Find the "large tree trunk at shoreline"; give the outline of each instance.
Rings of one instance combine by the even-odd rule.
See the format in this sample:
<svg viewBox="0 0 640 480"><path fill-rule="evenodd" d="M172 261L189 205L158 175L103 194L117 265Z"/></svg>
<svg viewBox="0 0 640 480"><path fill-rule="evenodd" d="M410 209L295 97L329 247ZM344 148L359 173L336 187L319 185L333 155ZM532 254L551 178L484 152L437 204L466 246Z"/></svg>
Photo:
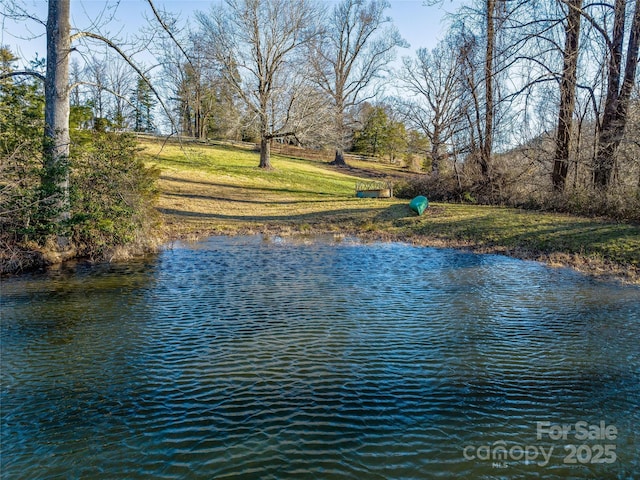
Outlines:
<svg viewBox="0 0 640 480"><path fill-rule="evenodd" d="M44 175L42 181L43 193L46 200L43 204L45 220L59 223L70 218L69 193L69 177L68 160L70 148L69 122L70 106L69 71L70 41L70 0L49 0L46 30L47 42L47 62L45 84L45 94Z"/></svg>

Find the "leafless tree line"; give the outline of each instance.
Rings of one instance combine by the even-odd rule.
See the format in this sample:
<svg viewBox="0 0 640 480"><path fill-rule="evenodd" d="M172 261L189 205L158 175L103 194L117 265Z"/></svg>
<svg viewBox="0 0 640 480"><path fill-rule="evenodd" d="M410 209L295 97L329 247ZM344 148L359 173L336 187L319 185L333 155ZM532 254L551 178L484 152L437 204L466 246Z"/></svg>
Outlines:
<svg viewBox="0 0 640 480"><path fill-rule="evenodd" d="M443 155L458 157L462 152L466 168L477 164L480 183L495 189L504 173L522 182L528 177L530 190L562 193L568 188L587 187L603 191L622 185L637 188L640 181L637 118L639 105L637 79L640 26L640 7L638 1L613 0L588 4L580 0L515 1L495 0L477 0L455 16L447 37L433 51L419 50L416 57L404 59L400 83L411 96L399 103L408 121L430 137L433 175L440 172Z"/></svg>
<svg viewBox="0 0 640 480"><path fill-rule="evenodd" d="M380 80L388 74L395 47L405 44L385 13L390 4L385 0L343 0L330 10L323 3L310 0L227 0L220 5L196 14L195 23L182 33L176 29L167 28L170 35L169 43L187 47L173 50L173 55L165 60L166 77L174 79L170 88L187 125L197 124L201 115L206 117L200 128L186 129L196 137L206 136L208 126L218 124L218 134L225 134L220 128L226 124L226 134L244 137L257 136L261 150L260 167L270 168L270 145L275 140L314 145L332 146L335 150L334 164L345 165L344 152L350 145L355 112L358 106L375 97ZM206 108L207 101L200 92L208 92L213 95L211 105L225 106L217 111Z"/></svg>

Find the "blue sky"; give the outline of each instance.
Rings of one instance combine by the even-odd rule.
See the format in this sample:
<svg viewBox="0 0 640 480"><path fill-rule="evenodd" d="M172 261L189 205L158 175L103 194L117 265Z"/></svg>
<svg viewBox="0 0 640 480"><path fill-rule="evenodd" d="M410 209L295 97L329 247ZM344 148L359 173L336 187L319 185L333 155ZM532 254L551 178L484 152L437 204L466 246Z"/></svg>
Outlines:
<svg viewBox="0 0 640 480"><path fill-rule="evenodd" d="M444 34L445 26L443 19L447 12L454 12L465 0L442 0L437 6L423 6L423 0L390 0L391 7L389 13L402 35L411 45L410 49L399 52L400 56L406 56L419 47L433 47ZM122 37L128 34L134 34L147 23L145 18L151 18L152 13L147 3L143 0L72 0L72 26L81 29L88 29L92 21L113 16L113 19L104 30L114 36ZM26 61L33 59L37 53L41 58L46 55L46 45L44 37L44 27L33 21L17 24L3 17L0 44L9 46L13 52ZM181 18L186 19L196 10L204 11L209 10L212 0L155 0L157 8L180 14ZM29 12L42 19L46 19L46 10L47 2L43 0L23 0Z"/></svg>

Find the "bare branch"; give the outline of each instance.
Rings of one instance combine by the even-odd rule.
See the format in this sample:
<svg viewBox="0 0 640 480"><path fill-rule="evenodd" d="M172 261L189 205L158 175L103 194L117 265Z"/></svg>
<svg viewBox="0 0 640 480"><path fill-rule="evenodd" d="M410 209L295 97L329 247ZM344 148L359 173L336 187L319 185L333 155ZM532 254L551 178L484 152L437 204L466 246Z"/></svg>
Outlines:
<svg viewBox="0 0 640 480"><path fill-rule="evenodd" d="M184 56L188 63L195 69L190 57L181 44L175 37L170 28L167 24L162 18L155 6L152 0L147 0L148 3L152 10L155 17L163 29L169 36L174 43Z"/></svg>
<svg viewBox="0 0 640 480"><path fill-rule="evenodd" d="M12 72L0 74L0 79L2 79L17 76L29 76L34 77L38 79L43 82L45 81L45 76L37 72L33 71L14 71Z"/></svg>
<svg viewBox="0 0 640 480"><path fill-rule="evenodd" d="M85 37L100 41L104 43L119 54L136 72L145 82L156 97L161 105L171 123L173 128L177 131L177 127L170 111L165 104L162 98L156 89L142 70L133 62L131 58L114 43L110 40L100 35L90 32L79 32L71 36L72 41L80 39Z"/></svg>
<svg viewBox="0 0 640 480"><path fill-rule="evenodd" d="M92 82L82 81L78 81L71 84L69 88L72 90L82 85L85 86L91 86L107 92L125 101L130 107L136 108L134 104L132 103L130 99L110 88L98 83Z"/></svg>

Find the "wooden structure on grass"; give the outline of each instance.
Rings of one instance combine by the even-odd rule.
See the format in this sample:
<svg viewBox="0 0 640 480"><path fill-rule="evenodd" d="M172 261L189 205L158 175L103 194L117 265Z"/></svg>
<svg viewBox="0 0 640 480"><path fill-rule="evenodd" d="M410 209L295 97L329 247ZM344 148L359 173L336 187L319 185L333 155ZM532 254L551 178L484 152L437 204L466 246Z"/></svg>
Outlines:
<svg viewBox="0 0 640 480"><path fill-rule="evenodd" d="M366 182L357 182L355 188L357 197L362 198L389 198L393 197L393 186L391 181L368 181Z"/></svg>

